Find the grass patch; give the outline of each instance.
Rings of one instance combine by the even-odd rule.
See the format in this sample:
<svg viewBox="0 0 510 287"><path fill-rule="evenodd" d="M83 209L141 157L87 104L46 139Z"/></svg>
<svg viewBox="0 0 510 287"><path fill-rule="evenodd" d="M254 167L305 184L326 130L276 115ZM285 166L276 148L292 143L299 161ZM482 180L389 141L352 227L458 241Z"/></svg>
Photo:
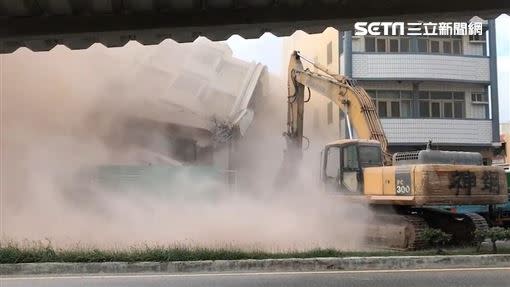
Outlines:
<svg viewBox="0 0 510 287"><path fill-rule="evenodd" d="M15 263L60 262L136 262L147 261L158 262L181 261L212 260L262 259L341 257L374 256L435 255L436 250L407 251L344 251L333 249L314 249L303 251L270 252L259 250L249 251L233 248L211 248L170 246L166 247L160 246L153 246L135 247L120 249L101 249L76 247L71 249L56 248L49 244L38 244L23 245L12 243L0 244L0 264ZM477 253L475 247L458 249L444 249L444 255L487 254L491 251L488 247ZM510 254L510 247L504 246L499 249L499 254Z"/></svg>

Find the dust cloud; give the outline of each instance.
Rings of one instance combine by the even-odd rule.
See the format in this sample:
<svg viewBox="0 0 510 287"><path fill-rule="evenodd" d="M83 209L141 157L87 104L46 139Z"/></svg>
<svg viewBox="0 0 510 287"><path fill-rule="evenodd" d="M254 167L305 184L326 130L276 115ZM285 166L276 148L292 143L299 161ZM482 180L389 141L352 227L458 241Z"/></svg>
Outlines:
<svg viewBox="0 0 510 287"><path fill-rule="evenodd" d="M313 138L298 173L290 176L287 188L275 188L274 184L282 159L286 111L286 79L269 75L269 86L255 102L255 120L244 138L239 141L233 160L238 167L235 189L206 178L197 179L190 171L179 172L169 186L136 185L112 190L93 185L87 177L79 178L75 175L87 168L114 163L127 165L140 164L140 148L168 146L167 130L137 125L129 124L138 113L147 94L140 93L133 96L132 90L146 89L157 93L150 80L138 75L136 82L126 81L127 71L136 67L123 65L123 59L142 56L152 48L135 45L111 50L95 45L87 50L74 52L62 47L44 53L36 53L23 49L2 57L2 110L1 239L14 241L50 239L57 246L81 245L105 247L124 247L140 244L207 246L231 246L274 250L325 247L348 249L359 248L363 238L363 225L359 223L368 217L367 208L321 192L318 177L321 140ZM114 66L108 57L116 53L121 54ZM169 158L166 163L175 165ZM147 115L153 111L143 110Z"/></svg>

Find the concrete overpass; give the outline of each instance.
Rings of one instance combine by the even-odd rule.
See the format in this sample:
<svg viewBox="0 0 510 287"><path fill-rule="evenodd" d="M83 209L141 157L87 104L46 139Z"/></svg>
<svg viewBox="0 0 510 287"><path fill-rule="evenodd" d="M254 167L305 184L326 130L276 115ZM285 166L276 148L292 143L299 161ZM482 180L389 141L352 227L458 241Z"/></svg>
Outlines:
<svg viewBox="0 0 510 287"><path fill-rule="evenodd" d="M238 34L245 38L257 38L267 31L279 36L287 36L299 29L311 33L321 32L329 25L343 30L352 28L352 23L362 19L371 20L377 19L406 20L466 20L475 15L487 18L510 12L510 0L429 0L425 1L403 0L212 0L0 0L0 53L10 53L23 46L35 51L46 51L61 43L72 49L84 49L95 43L101 43L108 47L122 46L132 39L144 44L157 44L168 38L181 42L191 42L199 36L204 36L212 40L227 40L231 35Z"/></svg>

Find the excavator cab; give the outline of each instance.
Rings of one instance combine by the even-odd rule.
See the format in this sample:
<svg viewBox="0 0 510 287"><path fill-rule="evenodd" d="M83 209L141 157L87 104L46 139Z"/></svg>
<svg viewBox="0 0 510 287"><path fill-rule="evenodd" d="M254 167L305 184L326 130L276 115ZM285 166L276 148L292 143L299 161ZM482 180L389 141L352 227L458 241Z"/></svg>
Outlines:
<svg viewBox="0 0 510 287"><path fill-rule="evenodd" d="M321 179L325 186L327 192L337 192L354 195L363 193L363 168L370 167L383 166L383 155L380 143L373 140L340 140L327 145L323 151L321 159Z"/></svg>

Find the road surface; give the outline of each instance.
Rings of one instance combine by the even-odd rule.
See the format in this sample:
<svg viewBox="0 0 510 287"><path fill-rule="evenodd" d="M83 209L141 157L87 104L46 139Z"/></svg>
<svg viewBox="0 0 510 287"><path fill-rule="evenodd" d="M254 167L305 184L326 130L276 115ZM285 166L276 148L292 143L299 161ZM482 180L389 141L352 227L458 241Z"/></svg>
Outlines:
<svg viewBox="0 0 510 287"><path fill-rule="evenodd" d="M42 286L46 287L53 286L57 287L94 286L114 287L119 286L127 287L142 286L152 287L161 286L219 286L223 287L234 286L290 286L294 287L305 286L347 286L360 287L367 286L390 287L451 287L464 286L483 287L487 286L494 287L510 287L510 267L508 268L454 269L442 269L383 271L337 271L315 272L289 272L267 273L227 273L205 274L157 274L151 275L147 274L119 275L62 276L6 277L0 278L0 287Z"/></svg>

